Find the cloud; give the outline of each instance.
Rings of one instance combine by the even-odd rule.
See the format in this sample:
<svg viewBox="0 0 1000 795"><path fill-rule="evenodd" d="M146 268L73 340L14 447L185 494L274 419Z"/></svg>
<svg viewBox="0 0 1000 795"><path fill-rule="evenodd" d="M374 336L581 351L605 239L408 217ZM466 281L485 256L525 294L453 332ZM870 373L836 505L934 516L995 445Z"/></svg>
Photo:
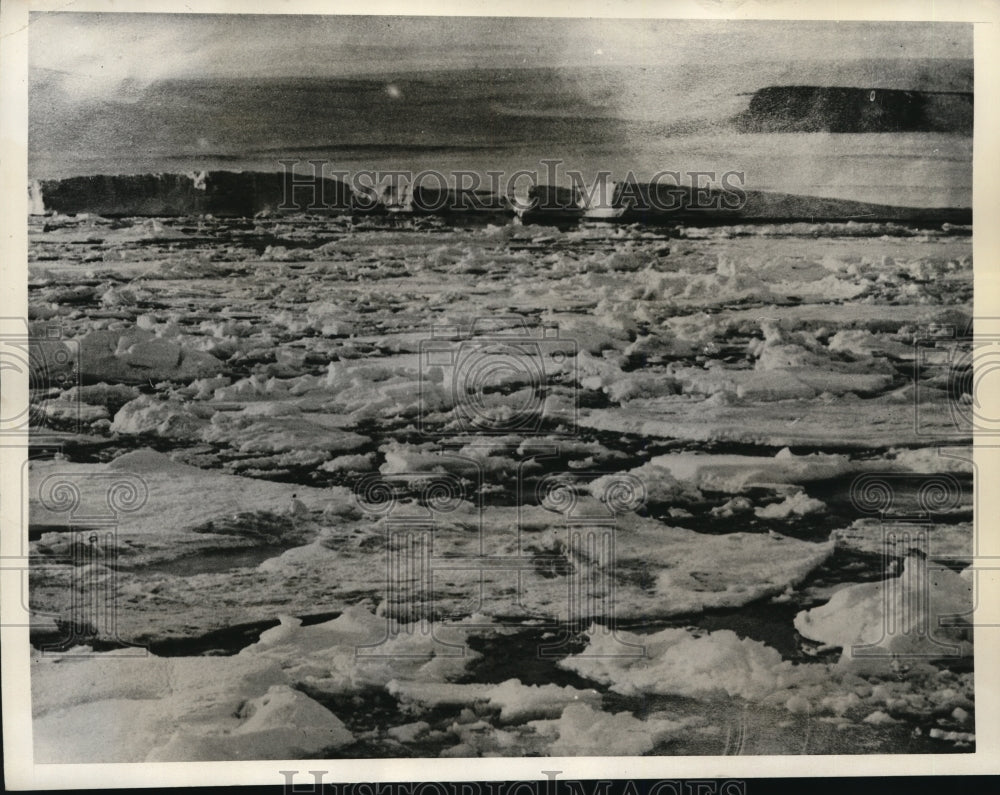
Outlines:
<svg viewBox="0 0 1000 795"><path fill-rule="evenodd" d="M29 64L34 78L57 83L69 94L84 98L118 92L125 83L138 88L161 79L182 76L192 76L211 67L212 54L207 46L211 31L193 26L186 20L170 20L158 15L156 19L142 19L145 15L123 14L33 14L31 22L29 45Z"/></svg>
<svg viewBox="0 0 1000 795"><path fill-rule="evenodd" d="M192 77L338 77L363 74L395 74L434 69L505 68L540 66L585 67L605 64L668 67L702 60L725 70L762 57L782 61L888 57L968 57L972 55L972 25L905 23L564 19L158 14L118 13L34 13L31 18L29 50L34 79L59 83L68 94L81 98L120 93L124 87L139 88L161 79Z"/></svg>

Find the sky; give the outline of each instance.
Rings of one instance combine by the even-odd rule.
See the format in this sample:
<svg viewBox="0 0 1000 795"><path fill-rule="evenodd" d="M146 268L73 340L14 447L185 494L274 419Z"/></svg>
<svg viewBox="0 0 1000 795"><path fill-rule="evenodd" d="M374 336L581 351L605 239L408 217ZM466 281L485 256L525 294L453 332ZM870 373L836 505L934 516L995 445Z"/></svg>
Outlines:
<svg viewBox="0 0 1000 795"><path fill-rule="evenodd" d="M972 24L543 18L56 13L32 14L29 32L29 160L32 177L42 179L89 174L130 174L214 169L276 171L281 157L321 158L344 168L518 170L555 156L590 175L600 170L649 176L660 169L742 169L756 188L904 204L923 189L921 202L963 207L971 190L971 138L804 135L739 135L730 120L749 105L751 92L770 85L831 85L954 91L972 89Z"/></svg>
<svg viewBox="0 0 1000 795"><path fill-rule="evenodd" d="M141 86L160 79L196 77L322 77L445 69L650 65L664 66L708 59L725 68L763 57L789 61L878 57L972 57L972 27L958 24L747 21L482 18L155 14L33 13L29 41L30 67L56 76L81 97L113 93L127 80Z"/></svg>

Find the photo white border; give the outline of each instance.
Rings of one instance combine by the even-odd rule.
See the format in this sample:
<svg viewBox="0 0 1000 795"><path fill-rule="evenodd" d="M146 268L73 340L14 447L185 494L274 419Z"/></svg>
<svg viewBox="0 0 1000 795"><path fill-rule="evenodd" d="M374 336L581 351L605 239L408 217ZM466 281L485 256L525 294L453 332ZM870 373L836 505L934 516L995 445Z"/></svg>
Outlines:
<svg viewBox="0 0 1000 795"><path fill-rule="evenodd" d="M996 223L1000 207L1000 2L992 0L948 2L878 2L859 0L819 3L790 0L696 0L654 3L637 0L507 0L486 5L452 0L366 0L362 2L291 0L202 0L188 5L180 0L78 0L5 0L0 11L0 219L0 316L27 316L27 55L28 11L70 11L274 14L326 14L647 18L950 21L975 23L974 216L975 316L1000 317L1000 226ZM569 757L390 760L381 759L139 764L35 764L32 758L28 628L7 626L11 612L19 610L19 596L7 572L0 572L0 668L2 672L4 760L7 789L284 784L280 770L300 770L296 784L309 785L309 770L327 769L326 782L391 781L546 780L545 771L560 770L559 779L616 778L647 779L948 774L1000 773L1000 627L977 630L975 640L976 753L972 754L902 755L694 757ZM28 528L20 528L21 468L28 447L8 438L0 447L0 556L18 556ZM975 514L980 554L1000 556L1000 539L991 538L1000 509L998 450L976 439L976 460L980 489ZM1000 623L1000 571L981 571L977 623ZM2 401L26 404L27 383L4 373Z"/></svg>

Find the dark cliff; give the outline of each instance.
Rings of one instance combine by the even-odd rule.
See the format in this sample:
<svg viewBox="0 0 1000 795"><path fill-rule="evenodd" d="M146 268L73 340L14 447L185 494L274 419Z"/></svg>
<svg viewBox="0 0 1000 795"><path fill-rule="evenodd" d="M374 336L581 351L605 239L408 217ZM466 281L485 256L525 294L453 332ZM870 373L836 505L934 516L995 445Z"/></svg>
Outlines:
<svg viewBox="0 0 1000 795"><path fill-rule="evenodd" d="M297 207L285 203L285 174L258 172L209 172L196 175L184 174L102 175L43 181L29 188L33 212L86 213L107 216L177 216L210 214L221 217L250 217L260 213L302 213L385 212L385 207L368 194L354 194L346 183L330 179L298 181L287 189ZM610 205L622 211L613 221L625 222L708 225L723 223L800 220L813 221L879 220L918 223L971 223L971 208L924 208L881 205L840 199L747 190L738 184L722 188L702 188L664 183L650 184L627 181L615 184ZM485 213L489 217L514 213L509 197L487 193L417 187L408 212L440 215ZM561 186L539 185L531 189L529 220L572 219L582 216L587 206L581 191Z"/></svg>
<svg viewBox="0 0 1000 795"><path fill-rule="evenodd" d="M96 175L41 181L40 186L45 210L66 213L87 212L107 216L170 216L204 214L247 217L264 212L299 211L308 208L310 212L347 210L351 207L352 193L348 185L333 179L319 179L297 175L294 184L286 184L286 175L278 173L210 171L198 174Z"/></svg>
<svg viewBox="0 0 1000 795"><path fill-rule="evenodd" d="M874 88L800 86L775 86L758 90L753 94L748 109L735 117L735 124L740 132L822 132L845 133L920 132L946 132L972 135L973 94L969 92L937 92Z"/></svg>

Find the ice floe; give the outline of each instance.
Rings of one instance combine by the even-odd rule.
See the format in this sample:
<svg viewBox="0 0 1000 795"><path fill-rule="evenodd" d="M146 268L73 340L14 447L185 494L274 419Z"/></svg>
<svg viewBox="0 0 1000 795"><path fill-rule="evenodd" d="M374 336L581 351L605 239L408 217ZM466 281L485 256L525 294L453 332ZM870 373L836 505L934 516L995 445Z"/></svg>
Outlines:
<svg viewBox="0 0 1000 795"><path fill-rule="evenodd" d="M300 757L352 743L352 735L334 714L304 694L289 687L280 669L270 662L255 659L213 658L161 658L150 656L83 655L36 660L32 677L37 755L38 761L95 763L99 762L198 761Z"/></svg>
<svg viewBox="0 0 1000 795"><path fill-rule="evenodd" d="M911 553L905 557L899 576L888 576L881 581L847 586L836 592L826 604L799 613L795 619L795 627L804 637L843 649L843 661L859 666L882 663L896 656L904 660L913 658L958 657L968 654L970 637L969 621L973 605L973 583L970 570L961 575L941 565L928 565L921 552Z"/></svg>
<svg viewBox="0 0 1000 795"><path fill-rule="evenodd" d="M437 220L258 218L249 225L208 218L140 220L49 216L32 225L30 315L48 371L32 398L60 457L30 463L32 550L44 563L32 575L32 606L51 635L71 616L80 576L113 592L118 608L117 638L98 626L87 639L239 654L126 661L88 651L32 660L38 760L174 761L348 754L403 755L629 754L722 751L734 716L751 706L779 737L752 749L788 752L804 733L823 751L908 750L915 735L949 750L974 742L969 628L940 626L917 606L923 552L932 609L967 614L973 576L955 573L972 552L970 429L960 423L969 388L953 370L954 336L971 322L971 239L948 230L919 232L888 224L788 224L665 231L622 226L458 228ZM444 342L469 353L466 331L492 315L520 317L531 335L550 322L571 354L541 365L541 381L521 372L492 381L476 409L500 427L544 387L539 425L498 433L470 426L466 385L448 365L428 366L421 353L439 325L459 329ZM895 509L919 508L920 487L932 474L954 476L960 497L923 521L897 521L888 549L885 517L843 517L852 477L899 475ZM106 481L138 477L145 500L119 515L113 546L98 552L70 528L108 509ZM81 490L75 518L38 491L51 475L70 480ZM852 658L891 618L912 640L888 638L885 657ZM909 657L923 628L967 657ZM458 486L445 511L424 492L434 477ZM363 500L365 476L390 486L385 503ZM426 550L428 565L387 569L409 549ZM758 622L786 639L773 647L753 638ZM565 658L540 663L537 643ZM694 625L731 620L738 632ZM152 443L172 454L123 450Z"/></svg>

